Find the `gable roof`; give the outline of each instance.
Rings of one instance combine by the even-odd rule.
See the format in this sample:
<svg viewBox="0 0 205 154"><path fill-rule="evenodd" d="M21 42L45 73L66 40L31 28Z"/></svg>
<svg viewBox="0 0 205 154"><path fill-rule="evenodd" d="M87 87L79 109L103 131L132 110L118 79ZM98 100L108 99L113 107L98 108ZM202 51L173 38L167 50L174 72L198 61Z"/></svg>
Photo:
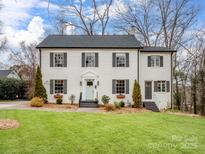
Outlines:
<svg viewBox="0 0 205 154"><path fill-rule="evenodd" d="M171 49L163 47L145 47L139 51L144 52L176 52L176 50Z"/></svg>
<svg viewBox="0 0 205 154"><path fill-rule="evenodd" d="M5 77L6 77L13 71L11 70L0 70L0 78Z"/></svg>
<svg viewBox="0 0 205 154"><path fill-rule="evenodd" d="M49 35L39 44L38 44L37 48L131 48L136 49L142 48L141 43L136 39L134 35L92 35L94 36L86 35Z"/></svg>

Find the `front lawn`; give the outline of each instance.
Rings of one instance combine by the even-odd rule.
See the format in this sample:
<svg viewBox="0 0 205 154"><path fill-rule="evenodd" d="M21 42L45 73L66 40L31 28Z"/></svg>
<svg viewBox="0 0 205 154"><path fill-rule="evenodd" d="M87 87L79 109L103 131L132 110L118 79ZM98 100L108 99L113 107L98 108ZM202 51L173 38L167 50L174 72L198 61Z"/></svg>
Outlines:
<svg viewBox="0 0 205 154"><path fill-rule="evenodd" d="M20 127L15 129L5 130L0 130L0 153L43 153L41 154L50 153L159 153L191 153L202 154L205 150L205 118L196 118L183 116L169 115L165 113L151 113L151 112L131 114L81 113L73 112L57 112L18 110L0 110L0 119L17 119L20 123Z"/></svg>

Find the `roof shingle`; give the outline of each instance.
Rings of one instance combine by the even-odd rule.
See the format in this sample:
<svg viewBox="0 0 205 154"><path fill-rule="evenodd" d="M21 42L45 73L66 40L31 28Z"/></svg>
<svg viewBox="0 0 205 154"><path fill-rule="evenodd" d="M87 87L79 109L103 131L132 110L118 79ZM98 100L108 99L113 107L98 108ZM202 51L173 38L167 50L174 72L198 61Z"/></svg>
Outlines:
<svg viewBox="0 0 205 154"><path fill-rule="evenodd" d="M134 35L103 35L105 36L97 35L90 36L88 35L50 35L44 39L37 47L38 48L140 48L142 47L140 42L136 39Z"/></svg>

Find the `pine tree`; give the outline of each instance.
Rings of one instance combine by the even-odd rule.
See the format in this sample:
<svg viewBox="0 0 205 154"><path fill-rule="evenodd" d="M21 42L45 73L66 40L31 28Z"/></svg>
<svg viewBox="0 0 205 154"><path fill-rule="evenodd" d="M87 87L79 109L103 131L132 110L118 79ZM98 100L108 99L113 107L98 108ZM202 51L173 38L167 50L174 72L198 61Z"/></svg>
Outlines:
<svg viewBox="0 0 205 154"><path fill-rule="evenodd" d="M48 100L47 99L46 89L44 87L42 83L42 76L41 71L39 66L38 66L35 79L35 84L34 97L39 97L43 98L44 101Z"/></svg>
<svg viewBox="0 0 205 154"><path fill-rule="evenodd" d="M143 107L142 106L141 91L139 83L135 80L134 85L132 99L133 97L134 107L139 108Z"/></svg>

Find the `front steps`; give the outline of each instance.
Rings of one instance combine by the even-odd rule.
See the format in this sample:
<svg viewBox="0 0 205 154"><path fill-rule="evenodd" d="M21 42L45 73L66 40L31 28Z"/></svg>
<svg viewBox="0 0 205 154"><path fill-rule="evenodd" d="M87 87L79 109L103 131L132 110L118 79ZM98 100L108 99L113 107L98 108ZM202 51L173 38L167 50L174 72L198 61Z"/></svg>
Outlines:
<svg viewBox="0 0 205 154"><path fill-rule="evenodd" d="M150 101L148 102L143 102L143 104L145 108L154 112L160 112L160 111L155 102Z"/></svg>
<svg viewBox="0 0 205 154"><path fill-rule="evenodd" d="M98 101L89 100L85 100L85 101L80 100L79 103L79 107L84 107L91 108L95 108L99 107L98 102Z"/></svg>

